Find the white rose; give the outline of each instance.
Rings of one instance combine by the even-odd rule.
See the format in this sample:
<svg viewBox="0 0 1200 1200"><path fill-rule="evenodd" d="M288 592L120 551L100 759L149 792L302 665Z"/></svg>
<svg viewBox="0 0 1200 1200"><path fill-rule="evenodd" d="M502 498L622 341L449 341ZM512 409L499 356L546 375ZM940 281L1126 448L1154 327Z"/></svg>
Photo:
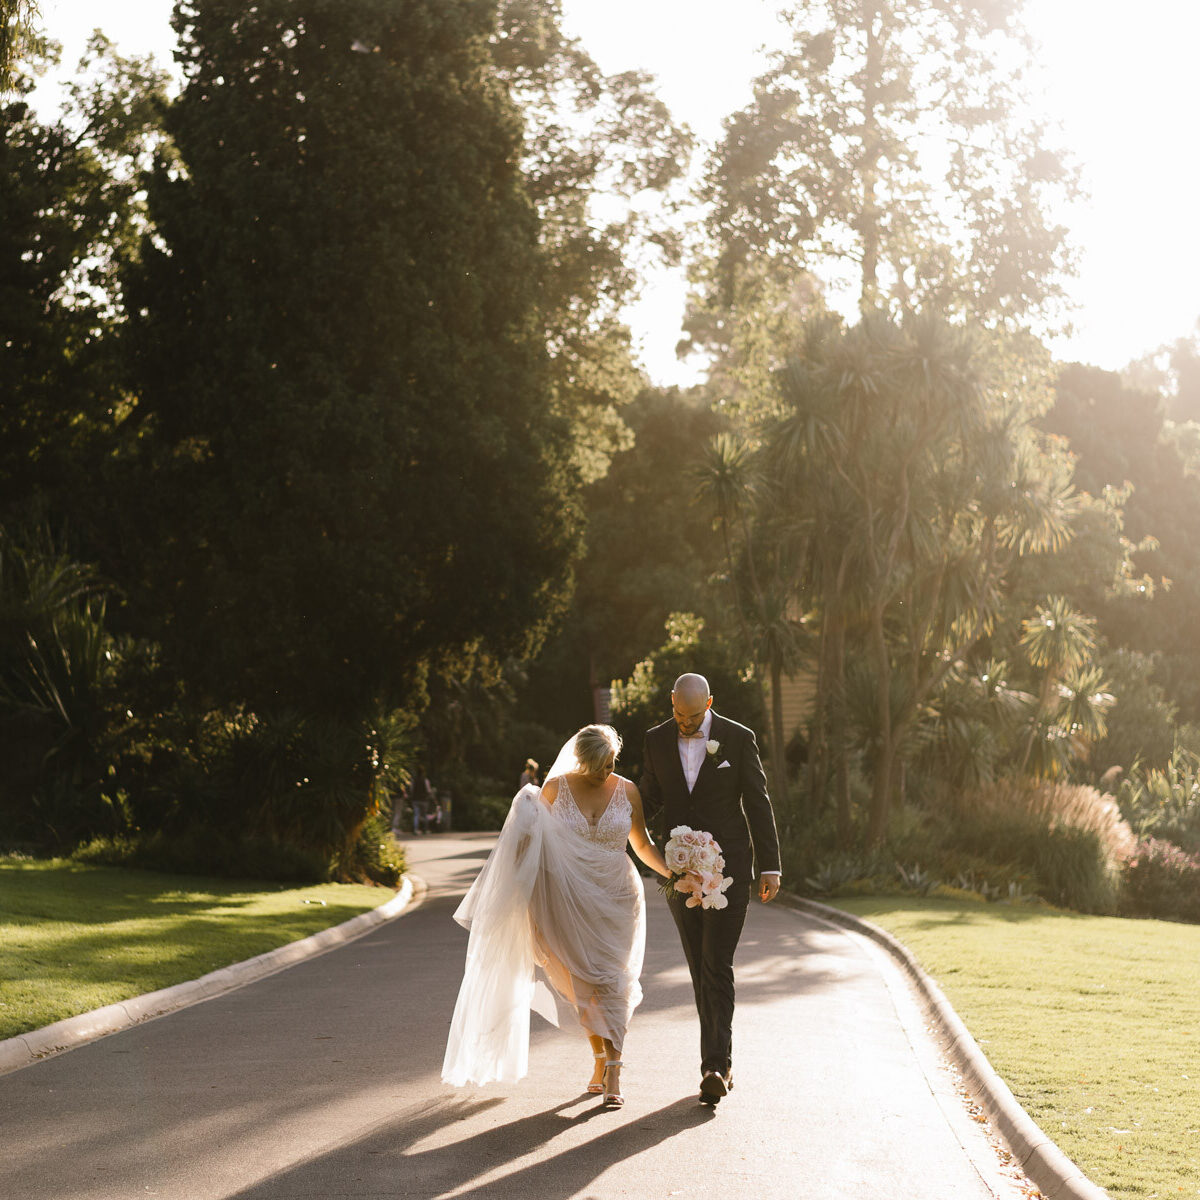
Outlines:
<svg viewBox="0 0 1200 1200"><path fill-rule="evenodd" d="M714 756L720 751L720 743L716 740L708 740L706 743L706 751L710 756Z"/></svg>
<svg viewBox="0 0 1200 1200"><path fill-rule="evenodd" d="M688 850L685 846L668 846L665 857L668 867L674 872L681 872L687 869L689 857Z"/></svg>
<svg viewBox="0 0 1200 1200"><path fill-rule="evenodd" d="M682 825L675 828L670 831L670 837L673 839L692 832L691 828L685 825Z"/></svg>

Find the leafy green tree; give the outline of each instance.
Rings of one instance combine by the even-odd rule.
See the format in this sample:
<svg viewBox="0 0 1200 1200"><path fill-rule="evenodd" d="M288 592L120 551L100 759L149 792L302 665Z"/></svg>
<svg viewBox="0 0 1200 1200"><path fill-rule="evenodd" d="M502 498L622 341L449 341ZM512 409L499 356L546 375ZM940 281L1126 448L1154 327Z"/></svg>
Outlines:
<svg viewBox="0 0 1200 1200"><path fill-rule="evenodd" d="M146 562L145 591L172 659L210 696L270 708L280 703L335 712L359 710L365 698L402 700L422 662L448 648L487 638L499 646L522 646L560 601L577 523L561 428L549 413L534 305L538 227L517 166L521 148L518 117L489 66L491 7L476 0L396 7L382 2L237 5L200 0L175 10L186 86L166 117L181 162L160 161L148 185L155 230L130 281L142 478L157 504L136 552Z"/></svg>
<svg viewBox="0 0 1200 1200"><path fill-rule="evenodd" d="M632 446L614 455L608 474L584 488L583 501L587 520L585 553L577 568L575 593L561 628L530 667L528 684L518 689L519 709L563 736L593 718L592 688L629 675L631 669L661 645L664 623L673 611L694 612L715 634L731 635L723 592L721 540L705 507L695 502L693 471L701 464L705 443L726 424L699 394L648 388L623 412L634 438ZM666 692L659 699L659 710L666 702Z"/></svg>
<svg viewBox="0 0 1200 1200"><path fill-rule="evenodd" d="M768 742L772 792L783 813L790 812L783 705L783 679L799 665L803 626L791 611L801 556L795 553L789 520L776 520L774 496L759 473L750 443L726 432L712 439L698 473L698 495L714 509L724 545L732 611L736 617L742 648L759 670L759 679L770 687L770 737Z"/></svg>
<svg viewBox="0 0 1200 1200"><path fill-rule="evenodd" d="M1109 644L1148 654L1160 652L1155 673L1184 721L1200 720L1200 656L1193 636L1200 614L1200 479L1190 473L1182 444L1167 431L1162 396L1151 390L1126 383L1118 374L1075 363L1061 369L1055 385L1053 406L1038 422L1050 432L1065 437L1076 460L1076 481L1096 498L1115 488L1123 492L1122 523L1133 565L1126 582L1089 610L1097 616L1099 631Z"/></svg>
<svg viewBox="0 0 1200 1200"><path fill-rule="evenodd" d="M1157 393L1163 398L1166 416L1174 423L1192 424L1200 420L1200 319L1189 335L1165 344L1130 365L1124 374L1136 388Z"/></svg>
<svg viewBox="0 0 1200 1200"><path fill-rule="evenodd" d="M822 322L777 377L785 413L767 432L764 451L782 506L808 522L798 600L802 611L812 610L818 633L817 750L833 756L837 776L855 739L870 754L873 782L867 837L883 840L911 742L952 671L993 628L1004 606L1009 569L1021 556L1062 546L1070 537L1073 512L1069 459L1034 432L1031 422L1040 394L1037 373L1021 355L1003 354L970 331L929 316L900 326L876 316L843 333Z"/></svg>
<svg viewBox="0 0 1200 1200"><path fill-rule="evenodd" d="M1087 747L1103 738L1107 731L1105 714L1114 702L1100 669L1092 661L1096 648L1095 619L1075 611L1063 596L1049 596L1032 616L1023 621L1020 645L1033 668L1040 674L1040 686L1028 723L1029 729L1020 764L1021 770L1043 777L1061 774L1073 758L1082 757Z"/></svg>
<svg viewBox="0 0 1200 1200"><path fill-rule="evenodd" d="M35 23L41 14L37 0L0 0L0 96L12 87L18 61L26 51L35 31Z"/></svg>
<svg viewBox="0 0 1200 1200"><path fill-rule="evenodd" d="M106 602L94 570L71 560L45 532L18 537L0 527L0 748L6 767L0 787L0 827L7 839L63 849L92 834L120 832L124 822L114 803L108 772L120 720L114 683L117 667L116 646L105 625Z"/></svg>
<svg viewBox="0 0 1200 1200"><path fill-rule="evenodd" d="M1075 190L1075 172L1049 141L1044 123L1027 120L1019 65L1029 50L1020 22L1021 0L1002 0L984 5L950 0L820 0L788 10L791 45L773 55L769 69L755 81L753 102L727 119L723 138L712 156L702 196L709 205L707 244L694 276L695 296L689 325L693 346L762 361L745 342L792 303L801 280L813 277L826 295L855 295L863 314L881 307L895 316L925 309L1024 327L1056 312L1071 259L1063 229L1052 217L1055 207ZM774 363L787 352L776 341Z"/></svg>
<svg viewBox="0 0 1200 1200"><path fill-rule="evenodd" d="M1169 700L1163 687L1155 681L1157 657L1118 647L1105 649L1098 660L1106 675L1112 682L1111 690L1118 698L1118 703L1108 717L1106 737L1096 748L1092 758L1095 773L1102 774L1114 768L1127 775L1137 763L1148 769L1161 769L1166 765L1176 744L1177 708Z"/></svg>
<svg viewBox="0 0 1200 1200"><path fill-rule="evenodd" d="M0 521L46 514L56 523L68 516L75 530L96 528L103 497L99 480L126 406L116 337L123 313L117 273L132 251L138 221L137 166L157 137L157 106L166 78L147 60L121 58L100 34L91 41L59 121L37 120L26 99L32 85L27 74L18 79L13 97L0 108Z"/></svg>
<svg viewBox="0 0 1200 1200"><path fill-rule="evenodd" d="M396 5L380 0L269 1L248 9L225 0L187 0L175 9L185 87L165 116L177 158L160 156L147 183L153 229L128 280L137 439L129 473L129 535L118 577L129 581L133 617L161 638L167 663L182 674L194 705L244 711L258 721L244 733L251 743L295 714L297 737L328 739L330 752L314 747L333 824L318 819L321 802L299 803L288 837L340 853L330 836L351 839L374 804L378 730L397 706L420 709L428 672L462 652L526 652L564 602L579 529L567 429L553 414L537 314L538 224L520 172L521 122L491 62L492 5L476 0ZM341 776L329 764L344 750Z"/></svg>
<svg viewBox="0 0 1200 1200"><path fill-rule="evenodd" d="M669 693L677 677L693 670L707 677L717 707L749 725L757 727L762 695L757 684L745 676L739 646L718 632L707 630L704 620L691 613L674 612L665 620L666 639L631 670L626 679L614 681L612 700L614 723L627 744L621 760L636 780L640 771L643 733L670 717Z"/></svg>
<svg viewBox="0 0 1200 1200"><path fill-rule="evenodd" d="M553 405L573 426L575 463L586 483L602 477L614 452L628 447L631 439L621 411L638 396L644 381L634 359L630 331L619 314L638 289L640 272L657 257L677 261L679 240L673 192L687 169L693 140L654 92L652 77L637 70L605 76L580 42L562 32L562 0L499 0L492 51L499 77L507 84L525 122L525 142L522 164L527 190L539 213L541 256L537 293L539 315L548 351Z"/></svg>

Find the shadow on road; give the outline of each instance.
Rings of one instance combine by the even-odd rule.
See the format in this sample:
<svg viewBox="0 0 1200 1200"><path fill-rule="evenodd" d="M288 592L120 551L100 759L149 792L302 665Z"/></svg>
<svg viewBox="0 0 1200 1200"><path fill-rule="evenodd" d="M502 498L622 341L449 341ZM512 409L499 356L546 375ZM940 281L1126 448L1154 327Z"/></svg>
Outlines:
<svg viewBox="0 0 1200 1200"><path fill-rule="evenodd" d="M556 1152L546 1147L562 1134L594 1120L621 1121L621 1115L604 1111L594 1097L584 1096L453 1141L455 1125L484 1115L503 1100L443 1100L380 1122L359 1137L295 1165L230 1196L226 1200L290 1200L298 1196L332 1195L351 1185L356 1193L417 1195L436 1200L494 1200L499 1195L540 1197L544 1200L563 1200L580 1195L590 1182L613 1165L655 1147L676 1134L713 1120L713 1110L697 1104L692 1096L615 1126L612 1130ZM496 1177L505 1164L516 1164L514 1169ZM523 1159L536 1154L538 1160L521 1166ZM421 1146L432 1138L438 1145Z"/></svg>

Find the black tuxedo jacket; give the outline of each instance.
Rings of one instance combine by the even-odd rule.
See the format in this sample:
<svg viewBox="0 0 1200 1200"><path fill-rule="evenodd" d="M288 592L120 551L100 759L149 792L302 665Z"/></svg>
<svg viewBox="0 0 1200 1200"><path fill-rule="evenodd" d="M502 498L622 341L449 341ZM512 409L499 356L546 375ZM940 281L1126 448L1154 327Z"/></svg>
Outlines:
<svg viewBox="0 0 1200 1200"><path fill-rule="evenodd" d="M712 712L709 740L719 743L717 754L706 754L692 792L688 792L679 752L677 724L671 719L647 732L644 744L644 773L640 785L648 819L664 841L672 829L682 824L711 833L722 848L727 873L740 883L749 882L756 870L778 871L780 866L777 830L754 733L748 728Z"/></svg>

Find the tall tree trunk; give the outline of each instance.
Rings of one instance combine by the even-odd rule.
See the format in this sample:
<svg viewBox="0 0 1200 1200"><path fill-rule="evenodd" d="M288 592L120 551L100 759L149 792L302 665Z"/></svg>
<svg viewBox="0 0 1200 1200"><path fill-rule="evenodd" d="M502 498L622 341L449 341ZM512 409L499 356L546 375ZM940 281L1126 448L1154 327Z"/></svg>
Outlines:
<svg viewBox="0 0 1200 1200"><path fill-rule="evenodd" d="M846 848L850 845L852 834L851 825L850 780L843 712L844 694L845 631L839 604L834 611L831 633L831 690L832 714L830 737L837 810L837 836L840 847Z"/></svg>
<svg viewBox="0 0 1200 1200"><path fill-rule="evenodd" d="M772 773L772 790L776 805L790 823L792 815L786 773L786 757L784 737L782 694L782 663L778 657L774 657L769 665L771 685L771 722L770 757Z"/></svg>
<svg viewBox="0 0 1200 1200"><path fill-rule="evenodd" d="M863 88L863 107L862 210L859 216L859 229L862 239L860 310L864 315L875 308L878 300L878 279L880 232L880 214L877 195L878 166L880 155L880 140L878 126L878 97L882 67L882 49L880 31L877 25L878 0L863 0L862 11L863 30L866 38L866 60Z"/></svg>
<svg viewBox="0 0 1200 1200"><path fill-rule="evenodd" d="M871 644L876 667L876 702L879 748L874 774L874 783L868 827L868 843L877 846L886 838L889 823L893 765L896 750L892 726L891 699L891 667L883 625L883 611L881 606L874 605L871 614Z"/></svg>
<svg viewBox="0 0 1200 1200"><path fill-rule="evenodd" d="M829 639L826 620L822 620L819 634L817 658L817 672L814 691L813 709L805 774L806 806L808 817L815 818L820 810L817 801L817 789L824 786L827 768L827 698L826 693L829 670Z"/></svg>

